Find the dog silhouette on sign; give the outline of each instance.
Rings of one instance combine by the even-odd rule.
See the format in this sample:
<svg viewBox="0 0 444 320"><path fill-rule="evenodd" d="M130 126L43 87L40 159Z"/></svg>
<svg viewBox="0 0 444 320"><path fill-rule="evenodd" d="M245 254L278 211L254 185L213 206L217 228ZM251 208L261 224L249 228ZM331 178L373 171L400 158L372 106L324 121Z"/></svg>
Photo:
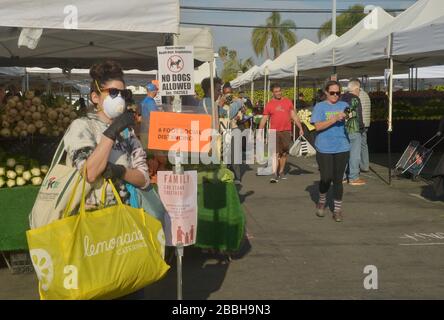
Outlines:
<svg viewBox="0 0 444 320"><path fill-rule="evenodd" d="M170 68L175 67L177 68L175 69L179 69L181 65L182 61L183 60L179 59L176 61L175 62L172 58L171 60L170 64Z"/></svg>

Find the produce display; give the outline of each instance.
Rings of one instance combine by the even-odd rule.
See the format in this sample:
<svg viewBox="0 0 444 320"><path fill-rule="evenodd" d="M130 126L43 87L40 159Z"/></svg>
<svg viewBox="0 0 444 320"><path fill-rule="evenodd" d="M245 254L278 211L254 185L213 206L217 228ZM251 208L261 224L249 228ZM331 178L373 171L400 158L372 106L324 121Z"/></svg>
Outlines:
<svg viewBox="0 0 444 320"><path fill-rule="evenodd" d="M23 156L12 156L0 149L0 188L6 187L11 188L30 184L37 186L41 185L44 177L50 168L46 165L40 165L36 160L27 158Z"/></svg>
<svg viewBox="0 0 444 320"><path fill-rule="evenodd" d="M0 116L1 122L0 129L0 137L9 138L25 137L29 135L39 135L56 137L63 134L72 121L78 117L78 115L73 106L69 104L63 96L54 96L50 94L45 94L39 97L35 96L33 91L27 91L23 97L15 96L8 98L6 104L0 106Z"/></svg>

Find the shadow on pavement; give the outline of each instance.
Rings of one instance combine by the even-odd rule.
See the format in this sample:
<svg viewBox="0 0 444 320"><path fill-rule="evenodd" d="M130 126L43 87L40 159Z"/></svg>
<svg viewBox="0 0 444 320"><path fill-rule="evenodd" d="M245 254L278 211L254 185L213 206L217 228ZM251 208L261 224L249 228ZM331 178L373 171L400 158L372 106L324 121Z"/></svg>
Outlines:
<svg viewBox="0 0 444 320"><path fill-rule="evenodd" d="M312 174L315 172L305 170L301 168L301 167L290 162L287 162L288 174L291 175L297 175L308 174Z"/></svg>
<svg viewBox="0 0 444 320"><path fill-rule="evenodd" d="M201 300L208 299L213 292L219 290L225 278L229 265L225 257L215 254L204 254L201 249L193 247L186 247L184 251L183 264L183 300ZM177 256L173 255L170 264L171 268L168 272L165 278L144 289L144 300L173 300L177 299L177 280L176 257Z"/></svg>

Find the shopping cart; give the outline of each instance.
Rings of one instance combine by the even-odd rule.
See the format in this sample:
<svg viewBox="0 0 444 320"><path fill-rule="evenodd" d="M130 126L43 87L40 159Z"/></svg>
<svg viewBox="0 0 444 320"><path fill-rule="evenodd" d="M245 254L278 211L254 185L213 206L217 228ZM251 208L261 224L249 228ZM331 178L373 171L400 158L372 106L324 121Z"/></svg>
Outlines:
<svg viewBox="0 0 444 320"><path fill-rule="evenodd" d="M444 138L441 133L437 133L425 143L421 145L420 142L415 140L410 142L408 146L395 166L395 170L397 170L399 174L403 174L407 172L412 175L412 179L416 179L424 168L433 153L433 150ZM429 147L427 145L431 144L432 140L436 142Z"/></svg>

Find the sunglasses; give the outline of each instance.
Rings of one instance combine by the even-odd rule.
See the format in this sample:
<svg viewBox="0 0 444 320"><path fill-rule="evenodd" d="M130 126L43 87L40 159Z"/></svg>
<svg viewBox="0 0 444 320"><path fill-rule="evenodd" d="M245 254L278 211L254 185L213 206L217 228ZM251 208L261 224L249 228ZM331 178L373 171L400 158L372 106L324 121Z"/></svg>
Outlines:
<svg viewBox="0 0 444 320"><path fill-rule="evenodd" d="M335 92L331 91L333 92L329 92L328 91L329 95L333 96L334 95L339 97L341 94L341 92Z"/></svg>
<svg viewBox="0 0 444 320"><path fill-rule="evenodd" d="M122 98L126 100L130 100L132 97L132 91L128 89L124 89L122 90L115 88L102 88L101 90L96 80L96 84L97 88L100 93L107 92L110 96L110 97L114 99L115 98L120 94Z"/></svg>

